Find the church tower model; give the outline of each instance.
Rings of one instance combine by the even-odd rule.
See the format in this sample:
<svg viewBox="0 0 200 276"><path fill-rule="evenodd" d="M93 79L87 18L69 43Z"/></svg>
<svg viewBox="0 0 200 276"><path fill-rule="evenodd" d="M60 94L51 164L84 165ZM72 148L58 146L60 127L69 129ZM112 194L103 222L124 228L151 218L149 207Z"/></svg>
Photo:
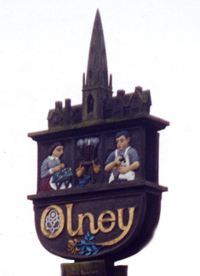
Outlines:
<svg viewBox="0 0 200 276"><path fill-rule="evenodd" d="M143 114L149 114L151 104L150 91L142 91L142 87L136 87L135 92L133 93L125 94L125 90L117 90L117 97L112 97L112 75L110 75L108 82L108 75L106 51L102 25L100 15L98 10L97 10L91 39L88 62L87 75L83 74L82 105L71 106L70 98L65 101L65 108L62 107L62 102L56 102L56 106L54 110L49 110L48 120L50 129L59 126L67 126L85 122L99 122L108 119L113 120L117 118L123 120L129 118L137 117Z"/></svg>

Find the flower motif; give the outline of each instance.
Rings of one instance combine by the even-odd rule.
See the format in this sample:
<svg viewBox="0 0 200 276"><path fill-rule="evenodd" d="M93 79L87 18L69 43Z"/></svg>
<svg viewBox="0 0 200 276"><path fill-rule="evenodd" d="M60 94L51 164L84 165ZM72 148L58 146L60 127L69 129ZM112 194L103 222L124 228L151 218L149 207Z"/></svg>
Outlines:
<svg viewBox="0 0 200 276"><path fill-rule="evenodd" d="M100 246L96 244L91 240L94 240L95 236L93 235L88 231L85 236L84 239L79 242L77 239L69 240L68 243L68 247L67 251L70 252L71 255L76 255L76 254L88 256L91 255L95 255L104 247L102 246L98 247Z"/></svg>
<svg viewBox="0 0 200 276"><path fill-rule="evenodd" d="M45 222L45 227L47 232L51 234L53 234L59 229L60 223L60 217L58 213L55 209L52 209L48 214L46 217Z"/></svg>
<svg viewBox="0 0 200 276"><path fill-rule="evenodd" d="M75 240L69 240L68 243L68 247L67 251L70 252L71 255L76 255L80 250L76 245L79 243L77 239L73 239Z"/></svg>

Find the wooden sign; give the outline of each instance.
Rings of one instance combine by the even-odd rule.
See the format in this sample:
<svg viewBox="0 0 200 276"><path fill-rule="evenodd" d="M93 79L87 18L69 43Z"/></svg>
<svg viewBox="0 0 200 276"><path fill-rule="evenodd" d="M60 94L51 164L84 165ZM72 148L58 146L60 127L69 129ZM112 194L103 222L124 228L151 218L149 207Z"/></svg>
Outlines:
<svg viewBox="0 0 200 276"><path fill-rule="evenodd" d="M149 114L151 103L150 90L143 91L141 87L136 87L134 92L127 94L122 90L117 91L117 95L113 97L112 92L112 75L108 79L106 52L102 27L99 12L97 11L92 34L88 64L87 77L83 76L82 104L71 107L71 102L67 98L64 108L61 102L56 102L55 109L49 111L48 118L48 130L28 134L38 145L38 174L37 193L28 197L34 204L36 230L40 241L47 250L56 255L69 259L80 261L106 259L112 262L128 257L140 251L151 238L159 220L161 198L162 192L167 191L167 188L159 185L158 176L159 150L159 131L170 124L166 121Z"/></svg>

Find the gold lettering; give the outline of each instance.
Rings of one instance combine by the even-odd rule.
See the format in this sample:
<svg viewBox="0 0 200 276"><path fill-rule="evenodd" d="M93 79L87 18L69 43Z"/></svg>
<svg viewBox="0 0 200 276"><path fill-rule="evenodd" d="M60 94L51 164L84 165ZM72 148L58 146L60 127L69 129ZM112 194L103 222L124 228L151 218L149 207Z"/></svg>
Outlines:
<svg viewBox="0 0 200 276"><path fill-rule="evenodd" d="M128 208L129 212L129 220L127 226L124 226L123 222L123 218L124 208L116 210L118 211L118 225L120 229L124 231L128 228L129 228L130 224L132 225L134 215L134 211L135 209L133 206L132 208Z"/></svg>
<svg viewBox="0 0 200 276"><path fill-rule="evenodd" d="M95 226L94 217L91 213L79 214L78 217L78 226L77 230L73 231L72 226L72 210L73 204L68 204L66 205L67 209L67 230L69 235L73 237L73 236L80 235L84 235L83 228L83 220L87 217L89 218L90 224L90 231L92 234L96 234L99 230L99 228L95 229Z"/></svg>
<svg viewBox="0 0 200 276"><path fill-rule="evenodd" d="M113 245L117 243L123 239L128 233L132 225L134 217L134 213L135 207L130 207L132 208L128 208L129 212L129 217L128 224L125 226L124 227L123 220L123 214L124 208L116 210L118 211L118 224L119 228L123 231L121 235L114 239L110 241L101 243L98 243L98 245L107 246Z"/></svg>
<svg viewBox="0 0 200 276"><path fill-rule="evenodd" d="M99 230L99 228L95 229L94 222L95 224L94 220L94 216L90 213L86 213L84 214L79 214L78 216L78 220L79 226L78 235L84 235L83 228L83 220L87 217L89 218L90 224L90 230L91 234L96 234Z"/></svg>
<svg viewBox="0 0 200 276"><path fill-rule="evenodd" d="M84 214L78 214L78 228L74 231L72 228L72 210L73 204L68 204L66 205L67 211L67 231L70 236L83 235L84 235L83 228L83 222L86 217L89 219L89 223L90 231L92 234L96 234L99 230L103 233L107 233L111 232L114 228L116 224L116 218L115 214L111 211L107 210L102 212L99 216L97 222L98 228L95 229L95 223L94 216L90 213L89 212ZM118 217L118 225L119 229L123 231L118 237L112 240L107 242L99 243L96 245L110 246L115 244L122 240L128 233L130 230L133 223L135 207L130 207L129 209L128 207L129 216L127 225L124 225L124 208L120 209L117 209ZM105 227L105 223L109 223L107 222L111 223L109 227L107 228ZM106 217L106 215L108 216L110 217Z"/></svg>
<svg viewBox="0 0 200 276"><path fill-rule="evenodd" d="M67 209L67 223L66 221L67 225L67 231L69 235L73 237L74 236L76 236L79 230L79 224L77 230L75 231L72 230L72 210L73 204L68 204L66 205Z"/></svg>
<svg viewBox="0 0 200 276"><path fill-rule="evenodd" d="M111 211L105 211L101 213L98 219L98 226L101 232L106 233L108 233L112 231L115 226L115 223L116 219L115 214ZM103 225L103 223L110 222L111 222L111 223L110 227L106 228ZM104 218L104 217L106 214L110 216L109 218Z"/></svg>
<svg viewBox="0 0 200 276"><path fill-rule="evenodd" d="M50 205L52 206L47 207L43 212L41 216L40 225L41 230L44 236L50 239L56 238L56 237L60 235L60 234L63 230L64 226L64 216L63 212L61 208L55 205ZM55 233L48 232L46 228L46 218L49 212L53 210L59 214L59 227Z"/></svg>

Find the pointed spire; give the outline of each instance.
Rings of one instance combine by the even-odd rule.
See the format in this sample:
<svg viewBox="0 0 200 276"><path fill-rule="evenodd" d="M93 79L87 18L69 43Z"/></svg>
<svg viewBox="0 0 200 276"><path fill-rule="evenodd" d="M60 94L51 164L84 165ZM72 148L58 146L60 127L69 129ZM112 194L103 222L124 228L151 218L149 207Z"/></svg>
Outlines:
<svg viewBox="0 0 200 276"><path fill-rule="evenodd" d="M108 75L107 64L106 51L105 47L103 31L100 15L99 11L97 8L93 29L90 46L87 71L86 86L87 88L98 87L103 87L107 88L108 86Z"/></svg>

